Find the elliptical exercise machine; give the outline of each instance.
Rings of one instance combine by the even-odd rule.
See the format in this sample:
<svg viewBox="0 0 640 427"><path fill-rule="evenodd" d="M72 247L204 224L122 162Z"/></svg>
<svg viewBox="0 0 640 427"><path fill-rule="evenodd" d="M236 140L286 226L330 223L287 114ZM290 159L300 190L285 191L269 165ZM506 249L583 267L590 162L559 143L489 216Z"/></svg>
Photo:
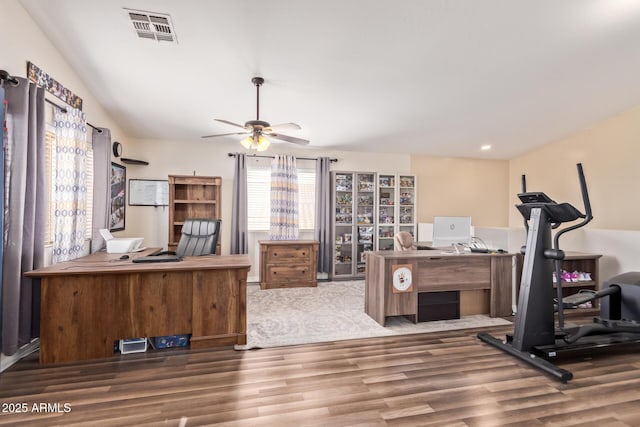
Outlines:
<svg viewBox="0 0 640 427"><path fill-rule="evenodd" d="M524 259L518 304L513 335L507 335L506 340L500 340L487 333L478 333L479 339L546 372L564 383L573 378L573 373L556 366L549 361L563 356L592 354L614 346L626 346L640 344L640 273L626 273L615 277L604 283L601 290L563 297L561 263L565 255L559 245L559 239L565 233L585 226L593 218L585 179L581 163L577 165L578 174L585 213L581 212L569 203L557 203L541 192L527 192L523 175L523 192L517 195L522 204L516 206L524 218L527 231L526 246L521 249ZM567 328L564 324L564 308L575 308L581 304L599 299L607 296L609 300L601 304L601 317L595 318L592 324ZM562 224L582 220L557 231L552 241L552 229L559 228ZM556 289L556 301L554 305L553 279L555 263ZM557 311L558 328L555 327L555 315Z"/></svg>

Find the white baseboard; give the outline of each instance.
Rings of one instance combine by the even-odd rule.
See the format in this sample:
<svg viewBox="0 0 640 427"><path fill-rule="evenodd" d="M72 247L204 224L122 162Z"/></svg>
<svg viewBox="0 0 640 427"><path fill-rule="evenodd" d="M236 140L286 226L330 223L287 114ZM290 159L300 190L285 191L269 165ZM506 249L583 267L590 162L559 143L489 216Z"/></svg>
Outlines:
<svg viewBox="0 0 640 427"><path fill-rule="evenodd" d="M34 340L20 348L16 353L11 356L6 356L4 353L0 354L0 372L2 372L10 367L16 363L23 358L38 350L39 348L39 338L35 338Z"/></svg>

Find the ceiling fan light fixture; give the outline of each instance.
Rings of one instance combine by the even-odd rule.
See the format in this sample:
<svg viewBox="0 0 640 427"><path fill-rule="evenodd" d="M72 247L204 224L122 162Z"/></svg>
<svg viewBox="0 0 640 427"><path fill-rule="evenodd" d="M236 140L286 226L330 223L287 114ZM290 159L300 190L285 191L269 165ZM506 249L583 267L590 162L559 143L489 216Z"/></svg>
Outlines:
<svg viewBox="0 0 640 427"><path fill-rule="evenodd" d="M270 141L262 135L250 135L240 141L241 145L246 149L251 149L259 151L264 151L268 149L270 145Z"/></svg>
<svg viewBox="0 0 640 427"><path fill-rule="evenodd" d="M242 139L241 142L240 142L243 147L247 149L251 149L254 144L253 137L251 136L247 136L247 137Z"/></svg>
<svg viewBox="0 0 640 427"><path fill-rule="evenodd" d="M266 138L264 136L260 135L256 144L255 143L257 151L264 151L268 149L270 145L270 141Z"/></svg>

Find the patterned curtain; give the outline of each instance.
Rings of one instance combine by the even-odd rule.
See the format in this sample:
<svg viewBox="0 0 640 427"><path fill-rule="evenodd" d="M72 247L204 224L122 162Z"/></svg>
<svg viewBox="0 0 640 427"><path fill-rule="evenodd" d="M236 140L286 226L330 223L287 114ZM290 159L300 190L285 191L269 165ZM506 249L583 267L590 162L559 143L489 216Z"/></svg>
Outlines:
<svg viewBox="0 0 640 427"><path fill-rule="evenodd" d="M275 155L271 163L271 187L270 240L297 240L299 232L298 217L298 182L297 175L296 160L294 156L283 156Z"/></svg>
<svg viewBox="0 0 640 427"><path fill-rule="evenodd" d="M87 131L86 118L84 113L76 109L68 108L66 112L56 109L55 114L56 140L57 149L56 154L56 170L54 178L54 185L53 198L55 213L55 230L53 246L53 263L75 259L81 255L85 239L87 191L86 182Z"/></svg>

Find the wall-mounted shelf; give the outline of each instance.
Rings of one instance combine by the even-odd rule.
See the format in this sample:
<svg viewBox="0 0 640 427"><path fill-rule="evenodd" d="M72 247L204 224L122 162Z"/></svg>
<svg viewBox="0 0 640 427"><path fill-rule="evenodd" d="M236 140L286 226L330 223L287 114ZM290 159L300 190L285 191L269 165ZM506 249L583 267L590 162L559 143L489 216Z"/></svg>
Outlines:
<svg viewBox="0 0 640 427"><path fill-rule="evenodd" d="M120 158L121 162L126 164L137 165L149 165L149 162L142 160L133 159L127 158Z"/></svg>

